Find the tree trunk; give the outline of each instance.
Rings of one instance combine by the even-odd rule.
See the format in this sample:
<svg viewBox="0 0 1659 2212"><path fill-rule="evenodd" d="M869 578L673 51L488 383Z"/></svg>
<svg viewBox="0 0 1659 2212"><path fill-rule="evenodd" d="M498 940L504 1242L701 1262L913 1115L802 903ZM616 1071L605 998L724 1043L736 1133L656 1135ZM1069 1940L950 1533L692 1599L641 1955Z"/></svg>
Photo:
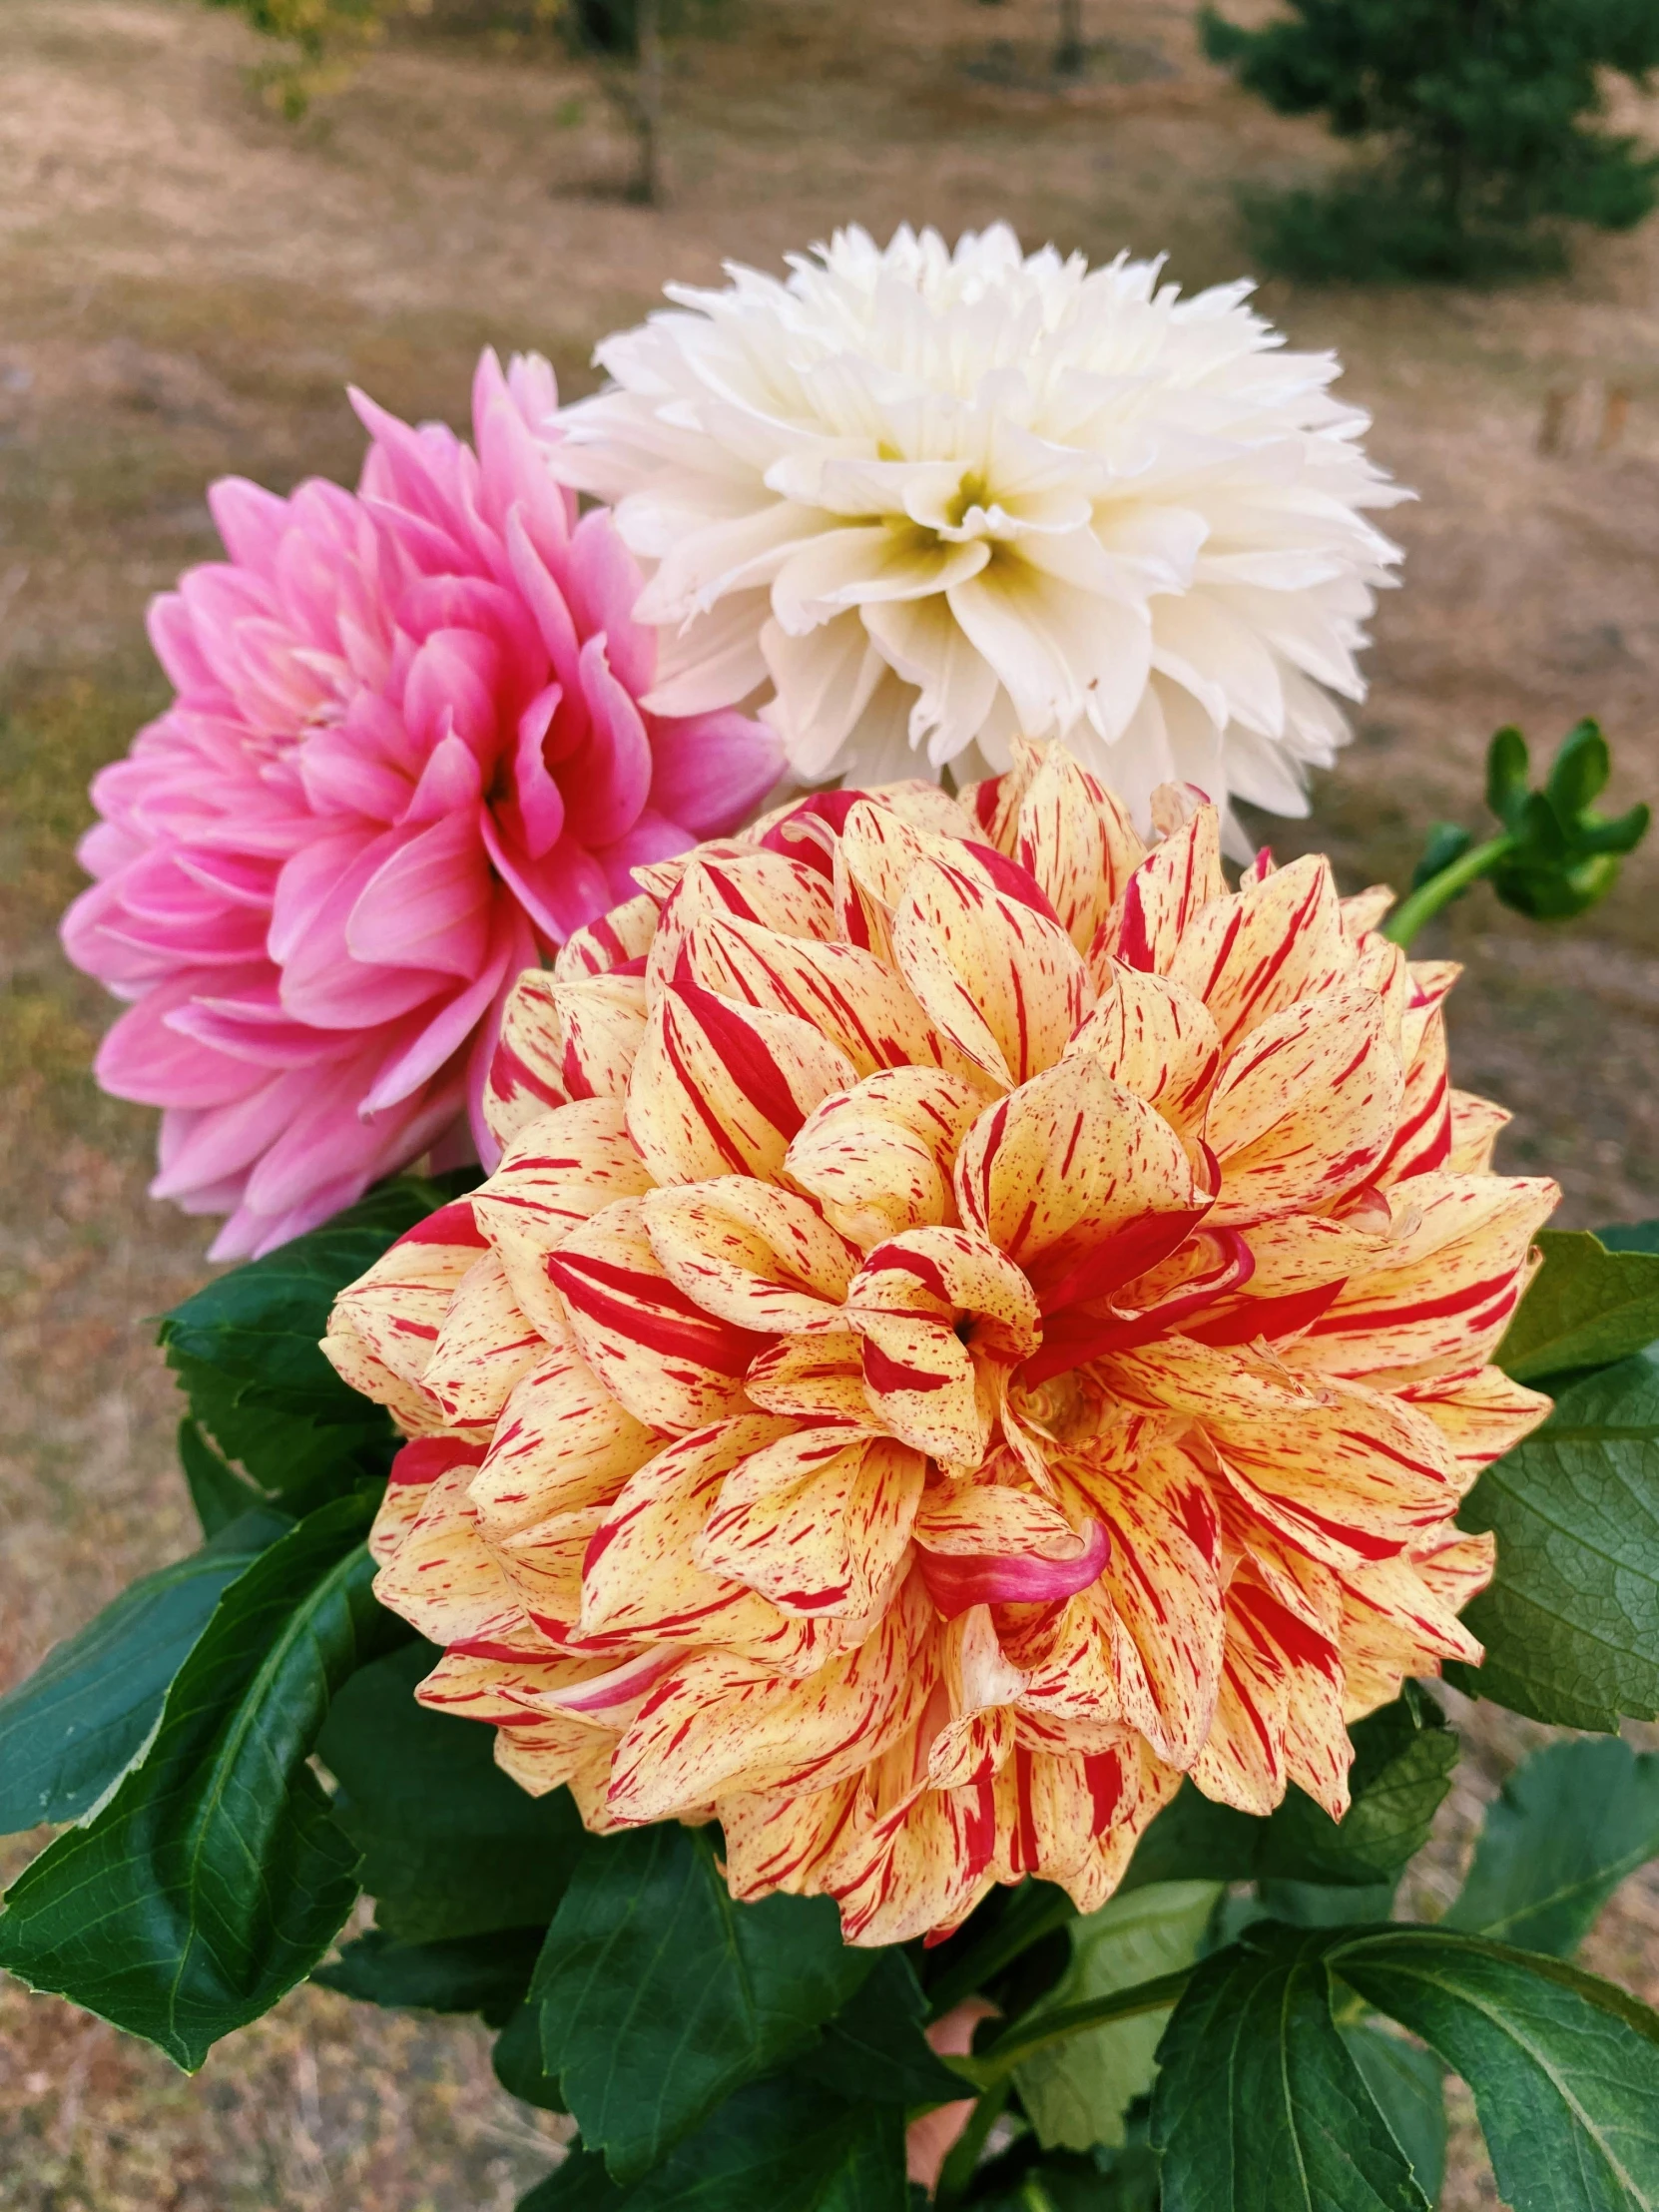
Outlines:
<svg viewBox="0 0 1659 2212"><path fill-rule="evenodd" d="M638 62L636 92L638 166L630 197L647 206L661 206L663 198L661 138L664 69L659 0L634 0Z"/></svg>
<svg viewBox="0 0 1659 2212"><path fill-rule="evenodd" d="M1076 76L1082 73L1085 60L1082 15L1082 0L1060 0L1059 34L1053 60L1054 71L1061 76Z"/></svg>

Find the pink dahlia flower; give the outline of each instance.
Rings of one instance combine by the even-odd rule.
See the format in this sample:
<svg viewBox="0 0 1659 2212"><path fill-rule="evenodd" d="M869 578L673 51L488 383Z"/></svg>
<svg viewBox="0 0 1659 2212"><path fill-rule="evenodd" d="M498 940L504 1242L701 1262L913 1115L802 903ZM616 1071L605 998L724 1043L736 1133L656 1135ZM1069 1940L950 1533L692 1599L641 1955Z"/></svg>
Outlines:
<svg viewBox="0 0 1659 2212"><path fill-rule="evenodd" d="M212 1250L220 1259L267 1251L354 1200L371 1181L430 1149L467 1157L467 1123L487 1165L497 1157L477 1107L504 996L518 973L634 889L629 870L736 826L777 778L780 750L765 728L733 711L663 718L639 705L655 678L655 634L631 617L641 578L603 510L582 517L545 467L557 387L545 362L483 354L473 385L475 451L439 424L412 428L353 394L371 441L357 494L313 479L284 500L239 478L216 484L209 500L230 560L194 568L151 608L149 633L178 698L92 786L99 817L80 853L95 882L71 907L62 930L70 958L133 1003L104 1039L96 1073L111 1093L164 1108L155 1194L228 1219Z"/></svg>

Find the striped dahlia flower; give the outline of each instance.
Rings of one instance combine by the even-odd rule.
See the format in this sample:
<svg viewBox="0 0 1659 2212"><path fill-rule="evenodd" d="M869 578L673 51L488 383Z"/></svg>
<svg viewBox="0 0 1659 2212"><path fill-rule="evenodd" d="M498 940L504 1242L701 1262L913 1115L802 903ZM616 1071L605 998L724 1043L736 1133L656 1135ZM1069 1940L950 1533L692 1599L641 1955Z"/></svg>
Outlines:
<svg viewBox="0 0 1659 2212"><path fill-rule="evenodd" d="M557 388L544 361L484 353L473 386L474 451L439 424L412 428L356 397L371 442L357 493L310 480L285 499L232 478L209 495L230 560L194 568L150 609L150 638L178 697L92 785L99 817L79 855L96 881L69 910L62 935L71 959L133 1004L105 1037L96 1072L107 1091L164 1108L155 1196L228 1217L213 1257L261 1253L324 1219L433 1144L468 1157L467 1127L493 1160L478 1104L505 997L517 974L632 889L629 870L742 821L778 777L779 751L771 732L729 710L681 719L641 707L655 677L656 637L630 615L642 579L603 512L583 517L546 470Z"/></svg>
<svg viewBox="0 0 1659 2212"><path fill-rule="evenodd" d="M564 481L615 503L622 536L651 572L638 612L665 636L654 701L667 713L700 713L759 692L800 776L868 782L915 774L914 758L1006 768L1013 736L1060 737L1124 798L1144 829L1152 789L1171 777L1287 815L1305 814L1305 768L1329 763L1347 730L1330 694L1363 697L1355 656L1374 595L1398 553L1366 516L1401 497L1360 449L1367 417L1330 396L1336 358L1287 350L1237 281L1183 300L1155 263L1120 259L1099 271L1048 248L1027 257L1001 224L948 248L935 233L900 230L883 251L856 228L793 262L785 281L735 267L724 290L669 286L675 306L598 348L615 387L568 407L553 466Z"/></svg>
<svg viewBox="0 0 1659 2212"><path fill-rule="evenodd" d="M1212 1799L1262 1815L1295 1783L1337 1818L1348 1805L1349 1723L1448 1657L1480 1658L1457 1611L1491 1574L1491 1543L1452 1519L1473 1477L1548 1407L1490 1365L1555 1188L1490 1171L1500 1110L1448 1088L1441 1008L1451 969L1411 962L1375 931L1386 894L1340 900L1323 857L1223 879L1215 809L1161 794L1164 837L1147 850L1118 803L1061 748L1017 745L1013 770L954 801L925 785L816 797L736 839L636 871L644 888L516 986L485 1104L505 1153L491 1179L406 1237L338 1300L325 1350L408 1430L373 1536L380 1598L445 1650L420 1698L495 1725L499 1762L532 1792L568 1784L591 1827L718 1818L734 1894L829 1893L852 1941L888 1942L955 1926L992 1884L1038 1874L1097 1907L1184 1774Z"/></svg>

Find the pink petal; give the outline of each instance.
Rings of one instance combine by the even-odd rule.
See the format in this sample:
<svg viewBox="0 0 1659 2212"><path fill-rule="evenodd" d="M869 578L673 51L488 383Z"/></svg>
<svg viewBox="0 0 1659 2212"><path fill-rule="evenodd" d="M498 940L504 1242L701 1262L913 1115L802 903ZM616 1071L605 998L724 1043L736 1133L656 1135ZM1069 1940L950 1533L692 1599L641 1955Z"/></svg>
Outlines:
<svg viewBox="0 0 1659 2212"><path fill-rule="evenodd" d="M406 840L385 860L357 897L345 926L345 944L354 959L374 964L431 969L465 978L475 976L488 946L494 893L479 831L478 809L443 818Z"/></svg>
<svg viewBox="0 0 1659 2212"><path fill-rule="evenodd" d="M636 867L683 852L697 840L692 830L648 808L624 836L593 854L604 868L611 886L613 902L620 903L636 894L638 887L631 871Z"/></svg>
<svg viewBox="0 0 1659 2212"><path fill-rule="evenodd" d="M648 692L655 680L657 653L655 629L634 619L633 611L644 585L638 566L624 545L608 510L596 507L579 521L571 541L570 594L579 627L585 634L602 633L606 639L608 659L619 681L637 698Z"/></svg>
<svg viewBox="0 0 1659 2212"><path fill-rule="evenodd" d="M1086 1547L1080 1558L1060 1562L1026 1555L963 1555L931 1552L918 1545L915 1553L922 1578L937 1609L950 1619L978 1603L1052 1603L1061 1601L1090 1586L1099 1577L1110 1555L1110 1539L1100 1523L1090 1520L1086 1525Z"/></svg>
<svg viewBox="0 0 1659 2212"><path fill-rule="evenodd" d="M557 841L565 823L565 807L561 793L544 763L543 744L562 696L561 687L553 683L535 697L520 718L514 768L514 792L521 841L531 858L539 858Z"/></svg>
<svg viewBox="0 0 1659 2212"><path fill-rule="evenodd" d="M412 735L424 746L436 746L451 728L482 760L492 763L498 743L498 721L494 689L501 654L493 642L471 631L447 629L435 632L418 647L403 692L403 714Z"/></svg>
<svg viewBox="0 0 1659 2212"><path fill-rule="evenodd" d="M146 618L150 642L166 674L181 695L209 699L226 691L196 636L195 620L182 594L178 591L158 595L151 603Z"/></svg>
<svg viewBox="0 0 1659 2212"><path fill-rule="evenodd" d="M288 502L245 478L233 476L221 479L210 488L206 498L216 526L233 562L274 580L277 553L289 525Z"/></svg>
<svg viewBox="0 0 1659 2212"><path fill-rule="evenodd" d="M590 638L581 653L582 692L592 721L591 733L571 759L561 765L558 777L571 832L591 847L614 843L637 820L650 793L654 763L640 710L608 666L604 638Z"/></svg>
<svg viewBox="0 0 1659 2212"><path fill-rule="evenodd" d="M656 721L652 728L654 768L650 797L654 809L686 825L697 838L720 834L738 827L784 773L783 746L767 726L730 710L681 721Z"/></svg>
<svg viewBox="0 0 1659 2212"><path fill-rule="evenodd" d="M221 1108L247 1097L265 1081L263 1070L173 1029L167 1016L189 1003L195 987L209 979L187 975L157 988L122 1015L105 1036L94 1064L97 1081L110 1094L149 1105L204 1109Z"/></svg>
<svg viewBox="0 0 1659 2212"><path fill-rule="evenodd" d="M578 709L581 696L580 642L571 610L551 570L531 539L522 508L514 508L507 517L506 540L513 576L535 621L564 694L566 717ZM572 750L585 733L585 723L578 713L565 750Z"/></svg>
<svg viewBox="0 0 1659 2212"><path fill-rule="evenodd" d="M483 781L478 757L458 736L445 735L435 747L399 820L403 826L416 827L475 809L482 795Z"/></svg>

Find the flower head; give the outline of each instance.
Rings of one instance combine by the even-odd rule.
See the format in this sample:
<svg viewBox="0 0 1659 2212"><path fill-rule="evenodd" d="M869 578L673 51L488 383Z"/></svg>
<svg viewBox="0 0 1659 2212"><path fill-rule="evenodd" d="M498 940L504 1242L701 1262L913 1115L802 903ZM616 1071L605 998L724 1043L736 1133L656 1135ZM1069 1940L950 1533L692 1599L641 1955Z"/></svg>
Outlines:
<svg viewBox="0 0 1659 2212"><path fill-rule="evenodd" d="M680 719L641 709L655 669L655 637L630 616L640 576L604 513L577 516L545 466L557 389L545 362L483 355L473 384L474 451L438 424L413 429L357 397L371 441L357 494L314 480L284 499L234 478L209 496L230 560L193 569L151 608L150 636L179 696L92 787L100 817L80 852L95 881L63 924L69 956L134 1004L105 1038L97 1073L107 1090L165 1108L156 1194L229 1219L214 1249L218 1258L268 1249L351 1202L369 1182L459 1131L479 1097L506 992L519 972L630 889L629 870L740 821L777 777L778 747L768 731L731 711Z"/></svg>
<svg viewBox="0 0 1659 2212"><path fill-rule="evenodd" d="M499 1761L532 1791L569 1783L590 1826L718 1816L736 1893L830 1893L852 1940L886 1942L955 1925L991 1884L1039 1873L1090 1909L1110 1893L1146 1823L1187 1774L1210 1797L1260 1815L1295 1782L1338 1818L1347 1806L1348 1722L1476 1644L1456 1614L1491 1573L1491 1541L1454 1525L1467 1485L1547 1408L1487 1363L1527 1280L1531 1240L1556 1191L1488 1168L1501 1111L1448 1088L1440 1005L1453 971L1409 962L1375 931L1386 894L1341 901L1321 857L1223 879L1215 809L1161 794L1162 841L1146 849L1119 805L1062 750L1017 744L1012 772L953 801L923 785L816 798L737 839L637 871L644 889L516 986L486 1104L506 1152L498 1173L396 1246L337 1303L326 1350L409 1430L374 1535L381 1598L447 1651L421 1698L496 1724Z"/></svg>
<svg viewBox="0 0 1659 2212"><path fill-rule="evenodd" d="M1363 697L1355 660L1375 588L1398 554L1365 517L1401 496L1360 450L1366 417L1330 397L1335 357L1286 351L1236 282L1182 300L1155 263L1119 260L1100 271L1048 249L1027 257L1002 225L947 248L935 233L900 230L883 251L855 228L793 263L786 281L737 268L724 291L668 287L676 306L599 347L616 387L568 408L555 468L564 481L617 502L618 528L652 573L637 612L665 630L656 701L668 712L702 712L772 686L766 709L800 775L872 781L914 773L913 748L936 767L969 751L1006 768L1012 736L1060 736L1146 820L1151 791L1171 777L1284 814L1305 814L1304 769L1329 763L1346 727L1328 692Z"/></svg>

